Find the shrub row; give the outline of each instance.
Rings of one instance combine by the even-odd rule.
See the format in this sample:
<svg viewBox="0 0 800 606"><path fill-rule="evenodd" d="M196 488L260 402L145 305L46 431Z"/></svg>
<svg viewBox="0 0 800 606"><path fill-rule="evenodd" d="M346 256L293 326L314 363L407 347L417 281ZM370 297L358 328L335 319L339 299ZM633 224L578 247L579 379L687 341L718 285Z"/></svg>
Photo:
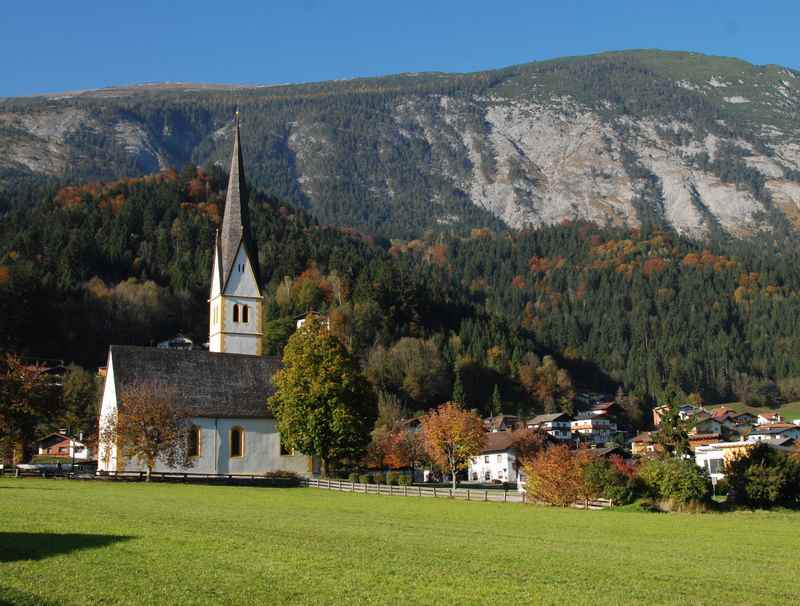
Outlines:
<svg viewBox="0 0 800 606"><path fill-rule="evenodd" d="M401 474L397 472L390 472L385 475L383 473L365 474L361 474L354 472L349 474L347 480L354 483L367 484L382 484L406 486L412 484L412 480L411 476L405 474Z"/></svg>

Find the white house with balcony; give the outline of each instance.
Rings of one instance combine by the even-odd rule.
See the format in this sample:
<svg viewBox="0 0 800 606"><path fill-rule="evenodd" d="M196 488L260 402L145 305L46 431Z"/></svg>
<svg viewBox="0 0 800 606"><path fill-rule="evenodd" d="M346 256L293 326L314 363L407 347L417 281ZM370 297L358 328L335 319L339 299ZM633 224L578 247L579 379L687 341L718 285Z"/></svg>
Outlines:
<svg viewBox="0 0 800 606"><path fill-rule="evenodd" d="M564 441L572 439L572 431L571 427L572 417L564 412L539 415L529 420L526 425L530 429L543 431L555 439Z"/></svg>

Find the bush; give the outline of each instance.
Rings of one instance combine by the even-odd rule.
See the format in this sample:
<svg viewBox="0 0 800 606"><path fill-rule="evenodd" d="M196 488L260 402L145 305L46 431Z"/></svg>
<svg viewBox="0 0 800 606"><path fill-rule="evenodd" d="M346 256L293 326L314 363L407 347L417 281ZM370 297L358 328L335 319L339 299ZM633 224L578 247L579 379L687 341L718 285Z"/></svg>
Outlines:
<svg viewBox="0 0 800 606"><path fill-rule="evenodd" d="M727 479L721 477L716 483L714 487L714 491L716 495L721 496L728 495L729 489L729 483Z"/></svg>
<svg viewBox="0 0 800 606"><path fill-rule="evenodd" d="M706 471L697 466L692 459L668 458L664 459L653 459L645 463L640 470L640 476L651 497L670 503L669 509L675 509L693 502L704 502L709 499L711 492L711 484Z"/></svg>
<svg viewBox="0 0 800 606"><path fill-rule="evenodd" d="M354 472L349 474L348 479L350 482L355 483L359 483L360 479L359 481L360 475L356 472Z"/></svg>
<svg viewBox="0 0 800 606"><path fill-rule="evenodd" d="M779 504L790 505L795 504L800 496L800 461L764 443L759 443L750 448L747 453L728 462L725 469L731 489L732 500L739 505L768 508Z"/></svg>
<svg viewBox="0 0 800 606"><path fill-rule="evenodd" d="M362 474L357 477L360 484L372 484L373 482L372 478L373 477L368 474Z"/></svg>
<svg viewBox="0 0 800 606"><path fill-rule="evenodd" d="M612 500L614 504L627 504L635 500L639 491L638 481L634 475L623 473L619 466L604 458L595 458L584 467L584 479L587 494L593 498L599 497Z"/></svg>
<svg viewBox="0 0 800 606"><path fill-rule="evenodd" d="M400 475L399 480L398 478L399 484L399 485L404 486L408 486L412 484L412 477L409 475Z"/></svg>
<svg viewBox="0 0 800 606"><path fill-rule="evenodd" d="M386 483L390 485L398 485L399 481L400 474L396 472L389 472L386 476Z"/></svg>
<svg viewBox="0 0 800 606"><path fill-rule="evenodd" d="M385 479L383 474L381 473L375 473L377 474L373 474L372 478L374 483L377 484L383 484L385 483Z"/></svg>

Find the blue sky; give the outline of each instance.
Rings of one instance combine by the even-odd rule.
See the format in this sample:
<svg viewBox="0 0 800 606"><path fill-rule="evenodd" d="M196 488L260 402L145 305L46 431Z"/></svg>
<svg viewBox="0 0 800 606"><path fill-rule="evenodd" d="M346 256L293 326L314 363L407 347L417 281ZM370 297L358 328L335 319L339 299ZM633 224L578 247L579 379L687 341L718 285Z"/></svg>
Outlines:
<svg viewBox="0 0 800 606"><path fill-rule="evenodd" d="M633 48L660 48L739 57L758 64L775 63L800 69L800 3L796 0L725 1L705 0L660 2L599 0L587 2L565 0L510 2L461 0L456 2L309 0L273 1L204 1L28 0L24 2L4 2L0 19L0 55L4 63L0 78L0 97L158 81L179 81L265 84L322 80L418 71L471 71L554 57Z"/></svg>

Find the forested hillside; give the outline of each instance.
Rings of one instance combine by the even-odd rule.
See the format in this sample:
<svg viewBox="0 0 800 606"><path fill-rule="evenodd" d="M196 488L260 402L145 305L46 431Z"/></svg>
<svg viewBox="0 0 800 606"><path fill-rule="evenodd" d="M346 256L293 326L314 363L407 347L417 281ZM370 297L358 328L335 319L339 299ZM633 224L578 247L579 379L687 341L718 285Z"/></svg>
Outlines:
<svg viewBox="0 0 800 606"><path fill-rule="evenodd" d="M466 235L472 227L505 228L556 224L565 219L620 225L669 227L696 237L771 235L783 240L800 226L800 73L780 66L755 66L740 60L677 52L631 51L545 61L472 74L420 74L272 87L152 85L0 101L0 207L31 203L30 185L43 177L61 182L136 176L193 162L204 167L227 159L235 107L242 109L244 151L252 180L268 194L310 210L319 221L410 240L428 230Z"/></svg>
<svg viewBox="0 0 800 606"><path fill-rule="evenodd" d="M329 315L331 329L360 357L368 376L382 395L417 411L464 390L467 403L487 411L525 412L573 408L576 389L622 390L633 396L625 401L632 418L654 402L680 400L693 393L705 401L744 400L758 403L800 399L800 254L797 250L739 240L703 245L666 230L601 227L583 221L514 232L475 229L465 236L430 234L422 239L386 241L354 230L321 226L306 212L258 192L250 198L251 216L267 293L265 343L268 353L279 354L299 315L312 309ZM180 172L168 171L147 177L66 187L54 191L38 203L8 212L0 223L0 348L39 358L58 358L90 366L103 364L109 343L150 344L182 332L201 343L207 339L211 244L221 216L227 175L216 168L207 173L190 165Z"/></svg>

